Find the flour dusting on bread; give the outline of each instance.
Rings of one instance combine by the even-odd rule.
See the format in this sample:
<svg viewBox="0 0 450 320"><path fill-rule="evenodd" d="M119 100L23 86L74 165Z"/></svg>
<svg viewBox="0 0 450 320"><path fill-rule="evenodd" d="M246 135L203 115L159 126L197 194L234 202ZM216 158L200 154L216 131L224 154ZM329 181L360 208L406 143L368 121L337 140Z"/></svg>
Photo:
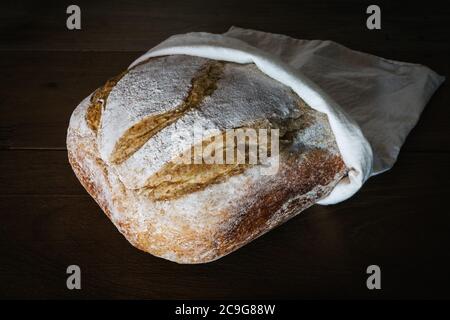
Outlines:
<svg viewBox="0 0 450 320"><path fill-rule="evenodd" d="M340 155L326 117L308 106L287 87L263 74L253 64L243 65L223 62L223 69L214 81L214 89L202 95L197 104L176 115L176 110L189 96L194 77L212 60L181 55L153 58L128 71L113 87L103 105L98 131L86 120L92 102L89 96L73 112L68 130L67 143L70 162L79 180L125 237L136 247L157 256L181 263L203 263L222 257L289 219L327 195L347 171ZM183 133L189 136L194 125L209 130L215 129L219 131L244 126L259 125L264 122L282 131L282 146L279 171L273 175L263 175L258 165L246 167L217 181L207 181L201 189L189 190L181 195L155 200L145 190L152 178L178 154L185 151L198 141L183 140ZM145 141L119 161L112 161L111 157L118 142L131 127L151 117L165 114L173 119L151 134L144 130L137 129ZM157 185L163 181L153 180Z"/></svg>

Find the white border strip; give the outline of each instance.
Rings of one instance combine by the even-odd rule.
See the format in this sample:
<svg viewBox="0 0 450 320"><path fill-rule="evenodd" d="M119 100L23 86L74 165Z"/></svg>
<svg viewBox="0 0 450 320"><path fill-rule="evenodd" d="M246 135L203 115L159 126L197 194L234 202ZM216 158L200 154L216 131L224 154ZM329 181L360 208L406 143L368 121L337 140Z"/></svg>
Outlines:
<svg viewBox="0 0 450 320"><path fill-rule="evenodd" d="M276 57L260 50L240 40L221 35L198 32L172 36L140 57L131 64L130 68L149 58L159 56L179 54L189 55L238 63L253 63L263 72L274 79L290 87L311 107L323 113L327 114L329 122L345 165L350 169L348 176L342 179L328 196L322 199L317 203L326 205L333 204L346 200L356 193L371 174L373 157L371 147L356 122L351 119L335 102L314 83L296 70L284 63Z"/></svg>

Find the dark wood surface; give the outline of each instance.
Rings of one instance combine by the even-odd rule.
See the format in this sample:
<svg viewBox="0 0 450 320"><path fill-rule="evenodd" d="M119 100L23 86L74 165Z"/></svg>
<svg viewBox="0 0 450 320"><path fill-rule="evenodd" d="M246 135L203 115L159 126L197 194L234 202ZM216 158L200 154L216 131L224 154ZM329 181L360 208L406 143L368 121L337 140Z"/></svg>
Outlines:
<svg viewBox="0 0 450 320"><path fill-rule="evenodd" d="M314 206L287 223L223 259L204 265L178 265L138 251L128 244L77 181L67 161L65 138L69 117L77 103L110 77L118 73L143 52L173 34L193 31L224 32L232 25L286 34L297 38L334 40L352 48L389 58L425 64L443 75L450 74L450 11L442 5L376 1L382 7L382 31L368 31L365 26L367 1L304 1L176 1L76 1L82 11L82 31L68 31L65 26L67 1L14 1L0 4L0 233L0 298L144 298L151 299L198 298L450 298L450 211L446 200L450 198L450 132L449 83L444 83L427 106L419 122L406 141L396 165L391 171L370 179L358 194L349 200L334 206ZM366 267L372 264L380 265L382 273L382 290L370 292L366 287ZM66 290L66 266L78 264L82 270L82 290Z"/></svg>

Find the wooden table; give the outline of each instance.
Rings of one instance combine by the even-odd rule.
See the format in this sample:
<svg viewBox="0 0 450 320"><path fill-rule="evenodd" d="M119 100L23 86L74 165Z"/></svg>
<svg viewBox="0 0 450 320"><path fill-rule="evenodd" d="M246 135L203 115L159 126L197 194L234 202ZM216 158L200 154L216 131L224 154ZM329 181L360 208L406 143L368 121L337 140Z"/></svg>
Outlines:
<svg viewBox="0 0 450 320"><path fill-rule="evenodd" d="M317 0L297 1L261 0L251 3L243 1L166 1L76 1L82 12L82 31L66 30L66 8L72 1L39 2L25 1L0 4L0 265L0 298L129 298L163 299L178 298L413 298L450 297L450 211L445 203L450 197L450 132L449 83L444 83L427 106L419 122L406 141L396 165L391 171L370 179L360 192L348 201L334 206L314 206L292 220L227 257L206 265L178 265L141 252L129 245L76 179L67 161L65 137L70 115L77 103L109 78L117 74L143 52L173 34L193 31L224 32L232 25L286 34L297 38L334 40L354 49L389 58L424 64L444 75L450 73L450 34L448 26L450 11L443 6L377 1L382 10L382 30L370 31L365 27L367 3L359 1L331 1ZM66 267L72 264L80 265L82 272L82 290L67 290L66 285ZM380 265L382 273L382 290L366 289L366 267L372 264Z"/></svg>

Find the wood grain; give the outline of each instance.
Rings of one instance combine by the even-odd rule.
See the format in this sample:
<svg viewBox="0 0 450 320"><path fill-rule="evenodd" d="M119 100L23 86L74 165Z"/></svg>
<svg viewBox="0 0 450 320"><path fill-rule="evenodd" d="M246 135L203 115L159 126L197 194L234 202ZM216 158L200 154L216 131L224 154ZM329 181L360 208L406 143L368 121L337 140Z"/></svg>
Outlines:
<svg viewBox="0 0 450 320"><path fill-rule="evenodd" d="M204 265L179 265L148 255L133 248L115 228L77 181L67 161L65 138L69 117L77 103L109 78L117 74L144 51L173 34L194 31L224 32L232 25L269 31L307 39L331 39L355 49L394 59L425 64L443 75L450 74L450 33L447 25L450 13L444 6L378 1L383 15L382 30L371 32L365 28L365 9L370 2L353 0L339 1L314 0L300 1L176 1L76 1L82 9L82 31L69 32L65 27L67 1L17 1L0 4L0 162L0 298L139 298L143 299L198 298L450 298L450 250L450 216L445 201L450 194L450 135L448 123L450 91L446 82L431 100L403 147L398 162L391 171L371 179L355 197L338 205L312 207L282 226L223 259ZM372 263L382 267L382 291L367 291L365 269ZM82 291L67 290L65 269L70 263L82 267Z"/></svg>

